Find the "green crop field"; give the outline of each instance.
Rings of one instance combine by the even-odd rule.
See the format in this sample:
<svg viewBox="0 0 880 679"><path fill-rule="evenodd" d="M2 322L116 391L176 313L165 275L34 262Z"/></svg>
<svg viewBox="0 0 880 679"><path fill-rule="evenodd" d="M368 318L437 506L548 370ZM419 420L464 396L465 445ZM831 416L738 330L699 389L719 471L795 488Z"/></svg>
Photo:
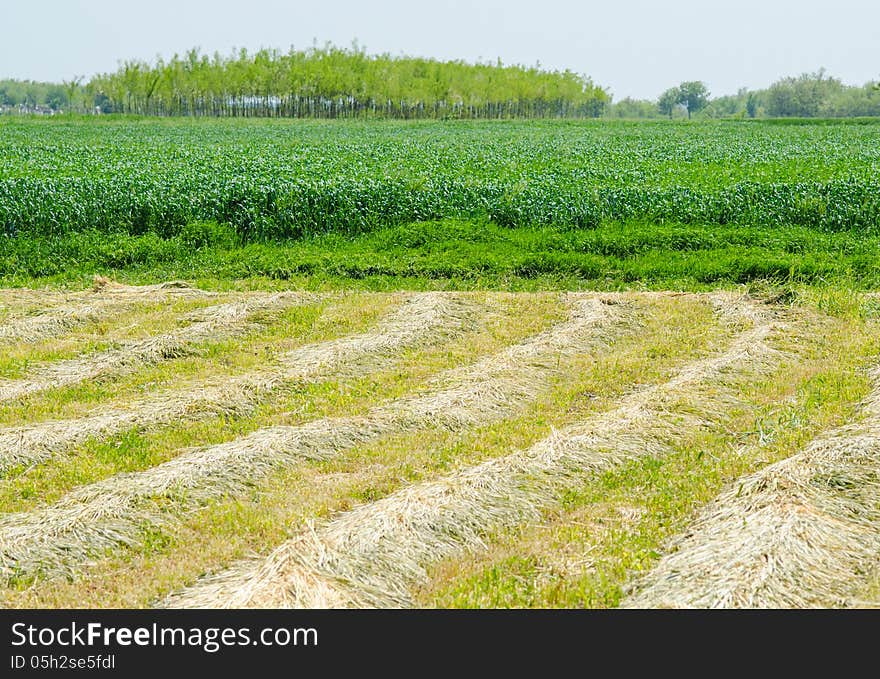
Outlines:
<svg viewBox="0 0 880 679"><path fill-rule="evenodd" d="M391 121L215 120L69 116L56 119L0 118L0 604L13 607L785 607L878 606L880 536L880 122Z"/></svg>
<svg viewBox="0 0 880 679"><path fill-rule="evenodd" d="M428 285L434 280L467 287L604 285L695 286L766 279L806 282L845 279L858 288L880 284L876 260L880 214L880 124L872 121L789 124L767 122L645 123L561 121L395 122L80 119L71 121L0 120L0 227L4 236L0 274L10 282L32 278L86 278L90 270L127 270L136 277L253 277L364 282L377 285Z"/></svg>

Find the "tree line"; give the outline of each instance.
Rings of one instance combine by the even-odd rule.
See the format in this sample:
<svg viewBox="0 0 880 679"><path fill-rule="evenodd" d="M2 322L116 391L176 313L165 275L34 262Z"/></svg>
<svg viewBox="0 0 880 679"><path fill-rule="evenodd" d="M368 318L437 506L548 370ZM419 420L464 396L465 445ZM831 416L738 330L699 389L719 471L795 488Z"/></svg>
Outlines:
<svg viewBox="0 0 880 679"><path fill-rule="evenodd" d="M700 117L705 118L778 118L793 117L816 118L853 117L880 117L880 82L873 81L861 86L846 85L839 79L828 75L823 68L816 72L781 78L765 89L751 90L742 87L736 94L711 98L705 83L698 81L686 82L663 92L657 100L641 100L626 98L607 106L607 117L624 118Z"/></svg>
<svg viewBox="0 0 880 679"><path fill-rule="evenodd" d="M28 111L40 109L55 111L67 109L70 100L68 94L63 86L59 84L38 82L29 80L23 81L7 79L8 80L0 80L0 107Z"/></svg>
<svg viewBox="0 0 880 679"><path fill-rule="evenodd" d="M704 82L688 81L664 91L656 100L623 99L614 103L609 93L582 74L491 62L473 63L387 55L368 55L361 47L341 48L330 45L302 50L237 51L227 56L202 54L198 49L151 63L135 60L123 62L116 72L97 75L87 82L81 76L58 84L0 79L0 112L53 112L66 111L175 116L358 118L543 118L547 117L676 118L848 117L880 115L880 82L851 87L821 71L779 79L766 89L741 89L735 94L712 98Z"/></svg>
<svg viewBox="0 0 880 679"><path fill-rule="evenodd" d="M62 86L69 109L162 116L295 117L493 118L504 117L600 117L611 97L588 77L568 70L561 71L500 63L473 63L387 55L369 55L355 44L351 49L328 46L283 52L266 49L251 53L243 49L226 56L204 54L195 49L167 60L159 59L152 63L136 60L123 62L116 72L97 75L85 84L75 80Z"/></svg>

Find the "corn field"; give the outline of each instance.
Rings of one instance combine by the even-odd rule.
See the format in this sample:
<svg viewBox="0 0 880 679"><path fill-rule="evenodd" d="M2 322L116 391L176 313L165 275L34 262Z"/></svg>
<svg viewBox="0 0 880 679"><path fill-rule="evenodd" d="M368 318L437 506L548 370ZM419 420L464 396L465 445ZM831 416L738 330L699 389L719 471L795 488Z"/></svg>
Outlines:
<svg viewBox="0 0 880 679"><path fill-rule="evenodd" d="M589 228L608 221L644 220L690 224L796 225L825 230L874 229L880 218L878 174L880 127L875 124L781 125L766 123L651 124L517 121L451 123L234 121L107 121L0 120L0 231L8 236L94 231L171 236L191 222L214 221L232 225L243 240L285 239L325 233L356 234L392 225L451 217L491 219L499 225Z"/></svg>

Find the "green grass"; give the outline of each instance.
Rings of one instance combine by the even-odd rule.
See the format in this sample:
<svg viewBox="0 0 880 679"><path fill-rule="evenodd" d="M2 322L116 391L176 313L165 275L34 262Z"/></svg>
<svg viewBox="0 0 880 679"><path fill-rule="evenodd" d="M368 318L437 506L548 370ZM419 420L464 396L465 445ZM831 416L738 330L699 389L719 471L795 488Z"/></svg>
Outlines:
<svg viewBox="0 0 880 679"><path fill-rule="evenodd" d="M303 287L518 289L577 288L703 288L762 280L799 284L838 283L857 290L880 286L880 183L880 120L846 124L713 121L696 123L599 121L466 121L450 122L149 119L109 117L54 120L0 119L0 284L60 283L82 285L96 272L136 282L181 277L218 288L240 279L269 288L281 281Z"/></svg>
<svg viewBox="0 0 880 679"><path fill-rule="evenodd" d="M189 226L180 236L72 233L56 238L12 238L0 255L0 282L7 285L58 283L86 285L95 273L140 283L183 277L216 288L233 279L280 281L306 288L356 287L369 289L436 288L490 289L669 288L704 289L723 284L747 283L760 280L799 284L836 283L859 290L880 287L880 234L849 231L827 232L800 226L761 227L660 224L645 222L608 223L592 229L541 227L506 228L488 220L446 220L392 226L361 235L330 234L285 241L238 245L229 228L209 223Z"/></svg>

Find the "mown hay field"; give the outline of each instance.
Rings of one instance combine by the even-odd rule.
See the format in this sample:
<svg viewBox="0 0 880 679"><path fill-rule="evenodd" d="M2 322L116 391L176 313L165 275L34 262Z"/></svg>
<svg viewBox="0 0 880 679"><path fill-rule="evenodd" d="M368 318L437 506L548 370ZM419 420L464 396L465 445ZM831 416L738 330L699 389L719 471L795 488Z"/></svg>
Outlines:
<svg viewBox="0 0 880 679"><path fill-rule="evenodd" d="M806 288L780 295L740 288L707 292L571 292L280 290L202 290L182 282L130 287L102 280L91 290L11 288L0 291L0 600L9 607L653 607L873 606L878 604L880 536L880 446L878 442L878 307L872 294Z"/></svg>

